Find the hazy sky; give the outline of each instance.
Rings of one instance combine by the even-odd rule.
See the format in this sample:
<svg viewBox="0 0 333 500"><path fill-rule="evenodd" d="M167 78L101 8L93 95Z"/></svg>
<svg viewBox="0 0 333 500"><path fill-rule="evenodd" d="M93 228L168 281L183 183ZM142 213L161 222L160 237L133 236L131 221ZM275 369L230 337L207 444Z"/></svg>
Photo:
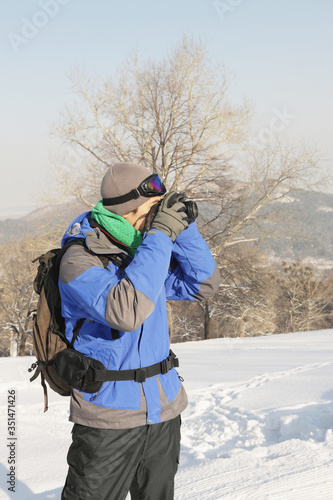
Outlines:
<svg viewBox="0 0 333 500"><path fill-rule="evenodd" d="M263 117L263 123L268 125L274 116L279 116L289 134L293 137L301 136L327 153L329 160L327 164L333 166L333 98L333 0L170 0L162 2L150 0L14 0L8 1L2 0L0 25L1 35L0 63L1 67L0 84L1 106L0 142L1 184L0 212L7 208L34 204L33 196L41 190L46 179L52 176L50 152L55 149L55 142L49 136L50 125L58 116L63 104L71 101L70 86L66 75L72 66L83 64L103 74L113 72L133 49L138 49L141 56L158 58L180 41L182 33L198 35L206 42L210 54L216 62L223 62L236 75L232 87L232 96L237 102L244 94L254 101L257 110Z"/></svg>

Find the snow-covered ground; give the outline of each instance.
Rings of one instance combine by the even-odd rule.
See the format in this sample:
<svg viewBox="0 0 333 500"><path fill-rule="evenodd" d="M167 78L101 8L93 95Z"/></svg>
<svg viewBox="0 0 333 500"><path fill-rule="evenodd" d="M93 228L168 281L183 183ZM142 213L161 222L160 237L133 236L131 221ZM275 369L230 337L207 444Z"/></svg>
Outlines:
<svg viewBox="0 0 333 500"><path fill-rule="evenodd" d="M326 330L266 337L238 339L222 339L173 345L173 349L181 360L180 374L184 377L190 403L183 415L181 464L176 479L176 500L217 500L221 499L240 500L294 500L333 499L333 330ZM49 391L50 409L44 415L42 390L38 382L29 384L27 369L33 358L0 358L1 382L1 453L0 457L1 483L0 499L25 500L60 499L61 490L67 471L66 457L72 424L68 422L68 398L63 398ZM15 390L17 439L15 443L16 493L7 492L7 479L9 453L7 420L8 390Z"/></svg>

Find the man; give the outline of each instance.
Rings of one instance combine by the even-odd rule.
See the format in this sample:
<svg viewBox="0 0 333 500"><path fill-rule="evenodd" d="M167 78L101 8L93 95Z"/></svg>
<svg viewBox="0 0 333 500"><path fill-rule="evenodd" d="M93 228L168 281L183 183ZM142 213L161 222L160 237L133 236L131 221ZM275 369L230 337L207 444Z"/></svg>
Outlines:
<svg viewBox="0 0 333 500"><path fill-rule="evenodd" d="M115 380L105 381L96 393L73 389L70 412L70 421L74 422L72 437L73 441L68 453L69 470L61 499L124 500L130 490L132 500L171 500L174 495L174 477L178 468L180 445L180 415L187 405L187 396L177 372L174 355L170 353L166 300L203 300L215 293L218 286L219 275L212 256L195 223L189 224L181 196L174 192L165 194L166 190L158 174L152 174L144 167L130 163L116 163L107 170L101 185L102 200L89 212L82 214L71 223L63 239L62 246L74 238L85 238L85 246L73 245L68 248L61 262L59 282L67 338L71 341L76 324L80 318L85 318L74 345L76 350L102 363L107 370L117 371ZM97 255L105 255L111 259L106 269Z"/></svg>

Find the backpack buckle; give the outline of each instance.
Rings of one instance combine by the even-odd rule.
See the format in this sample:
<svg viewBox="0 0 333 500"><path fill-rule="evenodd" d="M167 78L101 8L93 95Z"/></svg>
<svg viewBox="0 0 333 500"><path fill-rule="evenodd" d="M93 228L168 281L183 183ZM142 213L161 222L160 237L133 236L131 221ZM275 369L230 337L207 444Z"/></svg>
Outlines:
<svg viewBox="0 0 333 500"><path fill-rule="evenodd" d="M162 361L161 364L161 374L163 375L167 373L174 367L173 360L172 356L169 356L169 357Z"/></svg>

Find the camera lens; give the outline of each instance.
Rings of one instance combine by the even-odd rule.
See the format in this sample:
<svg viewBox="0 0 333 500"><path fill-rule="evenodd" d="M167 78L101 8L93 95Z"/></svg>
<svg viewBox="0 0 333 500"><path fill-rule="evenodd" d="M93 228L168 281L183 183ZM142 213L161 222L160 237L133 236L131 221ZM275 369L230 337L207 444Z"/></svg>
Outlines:
<svg viewBox="0 0 333 500"><path fill-rule="evenodd" d="M192 222L197 218L198 214L198 208L196 202L190 200L188 201L184 201L185 209L189 222Z"/></svg>

